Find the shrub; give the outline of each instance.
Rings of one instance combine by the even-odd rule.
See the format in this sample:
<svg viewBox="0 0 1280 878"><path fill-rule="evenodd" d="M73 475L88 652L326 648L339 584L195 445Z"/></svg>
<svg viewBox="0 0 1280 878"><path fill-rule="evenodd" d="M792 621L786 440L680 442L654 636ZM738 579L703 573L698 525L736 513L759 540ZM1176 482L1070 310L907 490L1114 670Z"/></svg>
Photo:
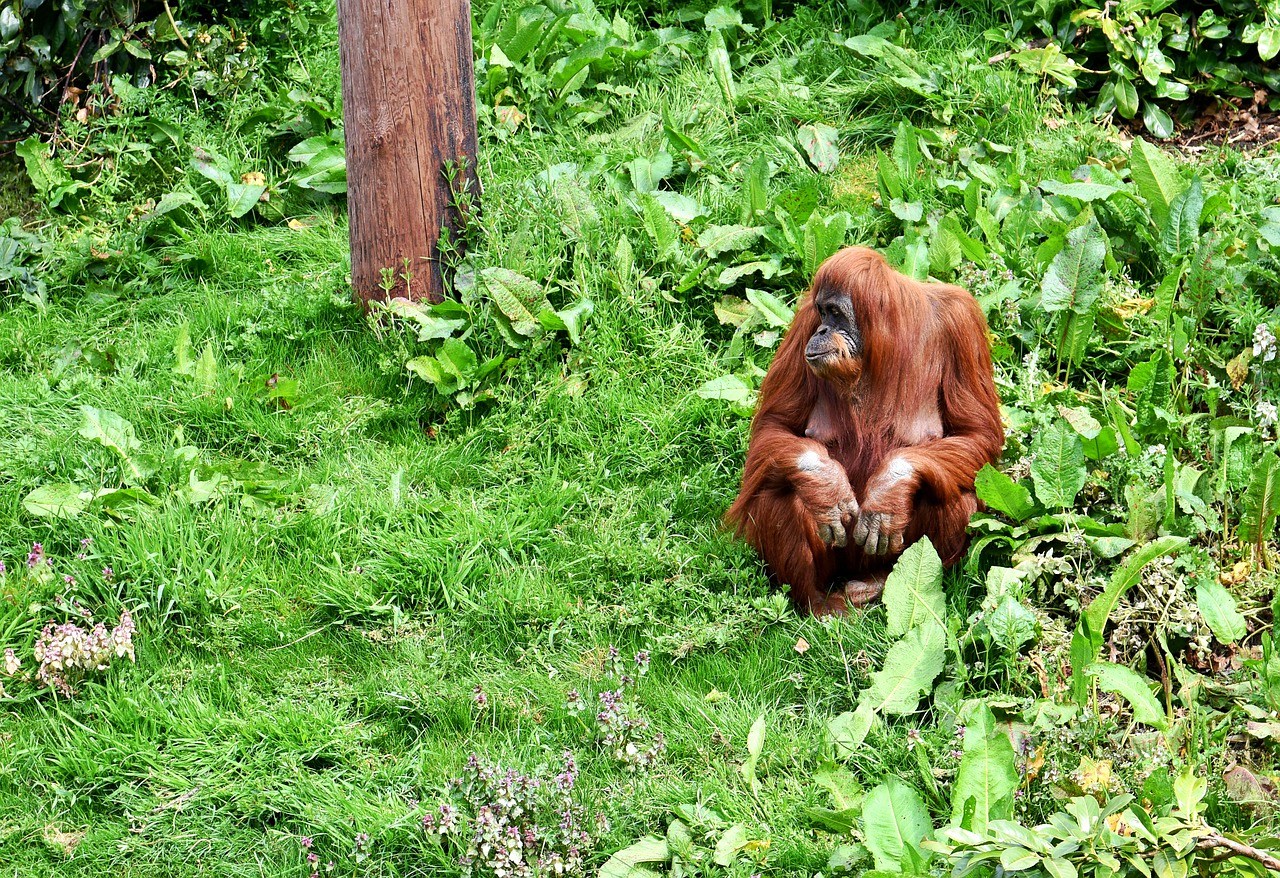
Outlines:
<svg viewBox="0 0 1280 878"><path fill-rule="evenodd" d="M107 0L0 0L0 129L8 132L53 128L53 115L67 99L84 115L100 115L113 109L113 80L118 76L136 86L150 86L158 75L186 78L191 88L214 96L256 77L257 53L234 23L205 26L184 22L177 4L140 0L122 2Z"/></svg>
<svg viewBox="0 0 1280 878"><path fill-rule="evenodd" d="M1198 99L1251 98L1258 87L1280 92L1280 2L1252 0L1213 0L1206 2L1176 4L1169 0L1019 0L1008 8L1014 23L1011 36L1016 40L1037 29L1044 37L1012 56L1022 67L1056 79L1068 93L1091 96L1100 115L1116 112L1128 120L1140 114L1146 129L1159 138L1171 137L1175 127L1169 111L1177 116Z"/></svg>

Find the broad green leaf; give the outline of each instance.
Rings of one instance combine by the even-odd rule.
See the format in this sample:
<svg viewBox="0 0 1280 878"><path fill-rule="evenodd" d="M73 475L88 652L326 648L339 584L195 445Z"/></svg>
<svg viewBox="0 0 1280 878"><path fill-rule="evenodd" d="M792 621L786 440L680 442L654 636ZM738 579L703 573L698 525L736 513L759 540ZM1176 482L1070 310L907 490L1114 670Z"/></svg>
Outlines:
<svg viewBox="0 0 1280 878"><path fill-rule="evenodd" d="M80 409L84 420L78 434L85 438L96 441L105 447L114 451L122 458L126 460L141 447L132 424L113 411L85 406Z"/></svg>
<svg viewBox="0 0 1280 878"><path fill-rule="evenodd" d="M1082 439L1089 440L1096 438L1102 430L1100 422L1091 414L1087 408L1071 408L1064 405L1057 405L1057 411L1065 419Z"/></svg>
<svg viewBox="0 0 1280 878"><path fill-rule="evenodd" d="M1170 208L1169 214L1161 235L1161 247L1167 255L1174 256L1188 252L1198 244L1200 222L1204 201L1203 189L1199 177L1195 177L1187 189L1176 197Z"/></svg>
<svg viewBox="0 0 1280 878"><path fill-rule="evenodd" d="M491 267L480 271L481 277L494 302L510 322L515 332L526 337L534 335L540 327L534 313L548 306L543 287L527 277L505 268Z"/></svg>
<svg viewBox="0 0 1280 878"><path fill-rule="evenodd" d="M902 636L920 624L934 623L945 629L946 602L942 587L943 566L940 559L928 537L921 537L901 554L887 578L882 599L888 614L888 634L892 637Z"/></svg>
<svg viewBox="0 0 1280 878"><path fill-rule="evenodd" d="M1028 870L1041 862L1041 855L1015 846L1004 849L1001 853L1000 860L1002 866L1006 873Z"/></svg>
<svg viewBox="0 0 1280 878"><path fill-rule="evenodd" d="M664 863L672 859L667 841L653 836L648 836L611 856L598 873L599 878L657 878L658 873L640 865L646 863Z"/></svg>
<svg viewBox="0 0 1280 878"><path fill-rule="evenodd" d="M876 154L877 166L877 182L881 192L882 203L888 204L896 200L901 202L905 192L901 176L891 159L884 153L878 150Z"/></svg>
<svg viewBox="0 0 1280 878"><path fill-rule="evenodd" d="M895 217L905 223L919 223L923 217L923 205L919 202L905 202L900 199L894 199L890 201L889 208Z"/></svg>
<svg viewBox="0 0 1280 878"><path fill-rule="evenodd" d="M161 500L141 487L111 489L98 491L93 503L100 508L105 515L116 519L132 519L138 512L161 505Z"/></svg>
<svg viewBox="0 0 1280 878"><path fill-rule="evenodd" d="M1086 537L1086 541L1092 551L1101 558L1107 559L1115 557L1133 547L1135 543L1132 539L1116 536L1102 536L1100 537Z"/></svg>
<svg viewBox="0 0 1280 878"><path fill-rule="evenodd" d="M434 356L419 356L408 360L405 364L405 370L421 378L434 386L440 387L449 384L438 362Z"/></svg>
<svg viewBox="0 0 1280 878"><path fill-rule="evenodd" d="M580 343L583 329L586 323L594 312L594 303L589 299L584 298L569 308L555 312L562 322L572 344L576 345Z"/></svg>
<svg viewBox="0 0 1280 878"><path fill-rule="evenodd" d="M747 741L747 757L738 769L754 791L758 791L758 781L756 775L756 768L762 753L766 730L766 719L762 713L753 724L748 734Z"/></svg>
<svg viewBox="0 0 1280 878"><path fill-rule="evenodd" d="M761 715L753 724L749 732L747 740L747 748L750 756L758 759L762 752L766 731L766 723L765 716Z"/></svg>
<svg viewBox="0 0 1280 878"><path fill-rule="evenodd" d="M1171 315L1183 277L1186 272L1186 262L1180 260L1161 282L1154 292L1155 304L1150 313L1153 320L1159 324L1165 324ZM1170 215L1170 224L1174 222L1173 214ZM1171 254L1172 257L1177 255L1176 251Z"/></svg>
<svg viewBox="0 0 1280 878"><path fill-rule="evenodd" d="M1136 550L1115 570L1103 592L1093 599L1083 613L1088 618L1099 648L1102 643L1103 631L1115 606L1130 587L1137 582L1143 569L1156 558L1175 553L1187 544L1187 538L1175 536L1165 536L1147 543Z"/></svg>
<svg viewBox="0 0 1280 878"><path fill-rule="evenodd" d="M649 197L658 203L672 218L681 223L687 225L694 219L705 214L705 210L698 201L688 196L678 193L665 190L650 192Z"/></svg>
<svg viewBox="0 0 1280 878"><path fill-rule="evenodd" d="M1139 101L1137 91L1133 84L1127 77L1120 75L1114 81L1114 92L1117 108L1121 116L1127 119L1131 119L1136 115Z"/></svg>
<svg viewBox="0 0 1280 878"><path fill-rule="evenodd" d="M397 316L416 324L419 341L425 342L439 340L449 337L467 325L466 310L455 312L460 316L444 316L447 311L440 306L432 306L398 297L381 304L386 310Z"/></svg>
<svg viewBox="0 0 1280 878"><path fill-rule="evenodd" d="M743 404L750 404L755 396L755 392L739 376L731 374L712 379L699 387L695 392L697 396L707 399L720 399Z"/></svg>
<svg viewBox="0 0 1280 878"><path fill-rule="evenodd" d="M30 137L15 146L15 153L22 158L32 185L39 195L46 195L59 185L67 182L70 178L63 166L49 155L49 147L37 137Z"/></svg>
<svg viewBox="0 0 1280 878"><path fill-rule="evenodd" d="M1162 348L1154 353L1147 363L1138 365L1132 370L1129 389L1133 393L1136 380L1136 404L1137 412L1136 427L1139 433L1145 436L1161 436L1170 428L1169 419L1172 415L1174 387L1176 375L1172 358L1168 351Z"/></svg>
<svg viewBox="0 0 1280 878"><path fill-rule="evenodd" d="M725 252L742 250L754 244L765 230L760 227L736 225L710 225L698 236L697 244L706 251L709 257L714 258Z"/></svg>
<svg viewBox="0 0 1280 878"><path fill-rule="evenodd" d="M838 844L829 855L827 866L829 873L837 875L852 873L856 866L868 856L868 852L864 846L859 844Z"/></svg>
<svg viewBox="0 0 1280 878"><path fill-rule="evenodd" d="M1102 286L1102 267L1106 252L1106 235L1093 217L1088 222L1068 232L1063 248L1053 259L1043 279L1041 290L1041 305L1048 312L1068 310L1078 314L1088 313L1096 302Z"/></svg>
<svg viewBox="0 0 1280 878"><path fill-rule="evenodd" d="M1082 365L1094 335L1095 315L1093 311L1082 314L1066 312L1063 319L1063 328L1058 350L1058 356L1074 365Z"/></svg>
<svg viewBox="0 0 1280 878"><path fill-rule="evenodd" d="M757 217L765 215L769 208L769 194L768 183L773 171L769 161L762 151L747 168L744 178L743 192L744 196L744 222L750 222Z"/></svg>
<svg viewBox="0 0 1280 878"><path fill-rule="evenodd" d="M959 241L955 234L943 225L939 225L931 238L928 251L930 267L930 273L937 278L949 278L960 265L964 255Z"/></svg>
<svg viewBox="0 0 1280 878"><path fill-rule="evenodd" d="M654 192L661 181L671 175L673 168L673 157L664 151L660 151L651 157L640 156L628 163L627 168L635 191L642 194Z"/></svg>
<svg viewBox="0 0 1280 878"><path fill-rule="evenodd" d="M1151 691L1146 678L1140 675L1129 667L1108 662L1097 662L1090 666L1085 673L1096 679L1099 688L1120 696L1129 704L1133 711L1135 720L1159 729L1167 728L1168 720L1158 701Z"/></svg>
<svg viewBox="0 0 1280 878"><path fill-rule="evenodd" d="M849 213L839 212L825 217L814 211L805 222L803 236L803 262L805 275L811 277L822 263L843 246L850 219Z"/></svg>
<svg viewBox="0 0 1280 878"><path fill-rule="evenodd" d="M1006 595L986 617L985 623L993 641L999 648L1010 653L1017 653L1023 645L1035 639L1037 635L1037 617L1012 595Z"/></svg>
<svg viewBox="0 0 1280 878"><path fill-rule="evenodd" d="M1265 550L1265 542L1274 531L1277 519L1280 515L1280 460L1274 451L1268 451L1257 461L1251 481L1245 495L1239 531L1241 539L1254 545L1255 553L1262 560Z"/></svg>
<svg viewBox="0 0 1280 878"><path fill-rule="evenodd" d="M23 506L31 515L42 518L72 518L87 509L92 498L91 494L83 491L78 485L68 483L41 486L28 493L23 501Z"/></svg>
<svg viewBox="0 0 1280 878"><path fill-rule="evenodd" d="M665 258L676 245L679 233L666 208L653 197L640 197L642 224L653 243L659 259Z"/></svg>
<svg viewBox="0 0 1280 878"><path fill-rule="evenodd" d="M1037 508L1028 489L1022 485L1014 482L1010 477L989 464L985 464L975 477L975 490L978 498L990 508L1005 514L1019 522L1023 521L1035 512Z"/></svg>
<svg viewBox="0 0 1280 878"><path fill-rule="evenodd" d="M707 41L708 63L725 103L730 107L734 106L736 102L735 86L730 58L722 31L717 29L712 32Z"/></svg>
<svg viewBox="0 0 1280 878"><path fill-rule="evenodd" d="M186 192L169 192L162 196L156 206L139 217L139 222L149 222L187 205L194 205L203 212L204 204L193 194Z"/></svg>
<svg viewBox="0 0 1280 878"><path fill-rule="evenodd" d="M266 190L267 186L260 184L250 184L231 182L226 185L227 204L228 214L233 218L240 218L252 210Z"/></svg>
<svg viewBox="0 0 1280 878"><path fill-rule="evenodd" d="M882 669L872 674L872 685L861 694L860 704L869 704L877 712L883 714L910 714L918 708L921 696L929 692L934 681L945 665L946 639L945 629L932 621L912 629L888 650Z"/></svg>
<svg viewBox="0 0 1280 878"><path fill-rule="evenodd" d="M745 277L758 273L765 281L775 276L780 268L780 261L775 257L768 260L757 260L730 267L723 270L717 278L717 283L723 286L732 286Z"/></svg>
<svg viewBox="0 0 1280 878"><path fill-rule="evenodd" d="M1257 45L1259 57L1262 61L1269 61L1280 54L1280 23L1261 27L1259 32Z"/></svg>
<svg viewBox="0 0 1280 878"><path fill-rule="evenodd" d="M189 376L194 375L193 349L190 336L189 322L184 321L179 328L174 342L173 349L176 363L174 369L175 374Z"/></svg>
<svg viewBox="0 0 1280 878"><path fill-rule="evenodd" d="M1207 782L1205 778L1198 775L1194 764L1187 764L1174 781L1173 788L1177 807L1174 814L1185 819L1194 820L1205 808L1204 798L1207 792Z"/></svg>
<svg viewBox="0 0 1280 878"><path fill-rule="evenodd" d="M227 159L219 154L196 146L193 151L192 166L198 173L225 188L236 180L230 170L231 165Z"/></svg>
<svg viewBox="0 0 1280 878"><path fill-rule="evenodd" d="M990 820L1012 819L1014 793L1019 785L1019 778L1015 765L1014 752L1008 736L997 727L994 715L985 703L979 702L966 719L962 758L952 790L952 823L977 832L985 831Z"/></svg>
<svg viewBox="0 0 1280 878"><path fill-rule="evenodd" d="M876 715L874 708L870 703L861 703L855 711L846 711L829 720L827 728L828 736L835 749L837 758L847 759L857 754L875 721Z"/></svg>
<svg viewBox="0 0 1280 878"><path fill-rule="evenodd" d="M771 327L782 329L789 327L794 317L794 312L783 302L772 294L766 291L748 288L745 293L748 300L762 315Z"/></svg>
<svg viewBox="0 0 1280 878"><path fill-rule="evenodd" d="M1164 228L1173 202L1186 188L1171 160L1160 149L1137 137L1133 144L1130 155L1130 172L1138 194L1147 202L1157 227Z"/></svg>
<svg viewBox="0 0 1280 878"><path fill-rule="evenodd" d="M348 188L345 149L341 144L331 144L321 151L309 157L303 167L299 169L291 176L290 181L299 188L310 189L330 194L345 194Z"/></svg>
<svg viewBox="0 0 1280 878"><path fill-rule="evenodd" d="M1063 422L1055 420L1033 443L1034 459L1031 466L1031 475L1037 499L1047 507L1065 509L1073 505L1076 496L1083 487L1087 476L1084 460L1083 446L1080 437Z"/></svg>
<svg viewBox="0 0 1280 878"><path fill-rule="evenodd" d="M313 136L303 140L290 149L287 156L291 161L304 164L336 144L327 136Z"/></svg>
<svg viewBox="0 0 1280 878"><path fill-rule="evenodd" d="M580 240L587 231L597 228L600 223L600 214L586 189L572 176L557 178L550 186L550 191L558 207L561 229L569 239Z"/></svg>
<svg viewBox="0 0 1280 878"><path fill-rule="evenodd" d="M449 338L444 340L438 354L438 360L443 370L453 376L457 381L460 387L467 387L476 376L478 365L478 361L476 355L467 344L456 338Z"/></svg>
<svg viewBox="0 0 1280 878"><path fill-rule="evenodd" d="M863 832L865 844L873 856L876 869L896 873L904 872L904 865L913 853L917 859L928 862L928 852L921 849L920 842L933 830L928 814L918 793L898 778L892 777L867 794L863 807Z"/></svg>
<svg viewBox="0 0 1280 878"><path fill-rule="evenodd" d="M1217 639L1224 644L1233 644L1243 639L1247 633L1246 619L1239 613L1235 599L1225 587L1215 580L1208 580L1196 586L1197 607Z"/></svg>
<svg viewBox="0 0 1280 878"><path fill-rule="evenodd" d="M737 859L738 852L749 842L744 824L738 823L728 827L717 841L713 855L714 862L718 865L727 868Z"/></svg>
<svg viewBox="0 0 1280 878"><path fill-rule="evenodd" d="M834 806L837 810L844 811L859 809L865 797L863 789L853 775L846 769L827 762L827 766L814 772L812 779L814 783L828 791Z"/></svg>
<svg viewBox="0 0 1280 878"><path fill-rule="evenodd" d="M897 169L904 179L911 179L915 178L923 156L920 146L920 139L916 129L904 119L898 123L892 148L892 156Z"/></svg>
<svg viewBox="0 0 1280 878"><path fill-rule="evenodd" d="M833 127L820 123L800 127L797 136L797 140L806 153L812 165L820 174L831 174L838 165L840 157L839 142L839 132Z"/></svg>
<svg viewBox="0 0 1280 878"><path fill-rule="evenodd" d="M193 383L204 393L208 393L216 387L218 379L218 367L212 340L209 340L202 349L201 355L194 368Z"/></svg>
<svg viewBox="0 0 1280 878"><path fill-rule="evenodd" d="M1155 102L1150 99L1143 101L1143 119L1146 129L1154 136L1160 139L1167 139L1173 136L1175 130L1171 117Z"/></svg>

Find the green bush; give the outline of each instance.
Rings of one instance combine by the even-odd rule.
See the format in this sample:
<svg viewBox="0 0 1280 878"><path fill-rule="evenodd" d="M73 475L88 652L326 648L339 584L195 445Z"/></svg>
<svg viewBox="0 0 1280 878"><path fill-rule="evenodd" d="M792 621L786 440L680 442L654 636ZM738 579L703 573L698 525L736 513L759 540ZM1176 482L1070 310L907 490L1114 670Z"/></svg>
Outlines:
<svg viewBox="0 0 1280 878"><path fill-rule="evenodd" d="M101 0L34 0L3 0L0 4L0 94L10 121L38 122L43 114L58 103L66 85L84 86L93 81L106 82L112 75L128 75L140 83L148 81L158 18L167 20L162 3Z"/></svg>
<svg viewBox="0 0 1280 878"><path fill-rule="evenodd" d="M226 94L256 78L259 62L253 44L235 22L207 26L184 20L182 4L135 0L0 0L0 131L53 130L55 114L67 104L86 115L100 115L113 111L116 78L144 88L158 76L184 80L192 91L215 96ZM190 11L202 18L209 13L197 8Z"/></svg>
<svg viewBox="0 0 1280 878"><path fill-rule="evenodd" d="M1023 67L1054 79L1068 92L1091 97L1100 115L1116 112L1128 120L1140 115L1147 130L1164 139L1174 134L1173 116L1188 112L1199 100L1228 97L1251 98L1258 87L1280 92L1280 0L1220 0L1179 3L1169 0L1017 0L1008 7L1014 28L1000 37L1024 40L1037 31L1043 36L1012 56Z"/></svg>

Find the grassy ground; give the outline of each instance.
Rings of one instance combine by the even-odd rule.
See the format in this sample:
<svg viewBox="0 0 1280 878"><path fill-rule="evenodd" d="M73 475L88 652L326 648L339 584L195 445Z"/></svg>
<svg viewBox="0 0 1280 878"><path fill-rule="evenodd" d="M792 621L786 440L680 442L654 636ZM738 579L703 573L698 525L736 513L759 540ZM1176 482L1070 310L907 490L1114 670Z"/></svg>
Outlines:
<svg viewBox="0 0 1280 878"><path fill-rule="evenodd" d="M707 801L767 842L767 872L799 875L823 871L835 842L803 815L826 800L808 779L824 760L826 721L854 704L887 645L881 608L824 623L796 617L769 588L752 553L722 534L718 520L736 492L748 421L730 407L691 392L718 373L729 334L697 303L662 296L673 280L615 285L608 258L620 235L637 235L634 212L597 182L602 219L594 238L570 245L529 180L559 161L610 168L661 137L660 126L627 124L646 113L703 111L699 135L717 167L732 168L762 152L796 176L809 175L774 139L781 118L821 119L841 128L845 155L836 178L822 183L822 206L852 213L851 241L873 241L884 215L872 212L872 149L889 139L901 112L894 96L827 40L844 15L820 9L781 23L760 51L799 60L793 75L809 95L752 103L731 118L707 99L717 86L705 64L684 63L662 84L640 80L612 118L570 137L543 131L481 138L487 236L476 259L536 277L572 277L597 306L583 343L567 351L548 340L522 355L487 406L465 412L416 383L406 390L395 341L377 336L348 302L345 210L327 204L299 217L300 226L209 221L102 259L95 253L142 198L121 189L118 214L61 218L68 256L43 308L10 300L0 310L0 547L11 571L37 540L76 585L11 593L10 633L31 635L43 614L25 609L64 592L105 619L136 606L138 662L85 685L77 699L29 698L0 705L0 873L18 875L307 875L299 839L309 835L342 875L454 874L458 867L422 838L417 819L471 753L532 769L571 749L581 763L580 799L608 820L598 844L604 854L662 828L678 805ZM1016 144L1025 169L1069 169L1108 146L1109 132L1068 115L1055 131L1042 122L1065 114L1034 82L998 72L958 84L963 125L982 117L990 140ZM115 411L133 423L143 452L157 456L162 506L118 521L86 515L49 525L24 513L22 498L44 483L119 484L120 461L79 433L83 405ZM650 772L628 773L596 745L591 713L574 714L565 696L603 690L608 647L655 654L634 696L668 747ZM284 499L183 503L186 446L212 469L260 465L256 481ZM957 10L921 17L916 45L945 72L958 47L983 49L984 13ZM253 108L233 106L221 120L166 98L154 106L196 141L216 137L224 152L254 156L233 123ZM880 730L854 772L865 780L920 771L904 732L915 721ZM313 88L338 100L331 22L305 61ZM767 719L758 796L738 771L754 719ZM264 402L265 378L274 374L298 381L290 409ZM951 602L965 616L973 583L959 574L949 584ZM35 213L7 183L0 191L0 213ZM951 730L927 723L922 732L933 751L947 750ZM211 353L215 367L194 377L181 365L188 354ZM363 831L373 838L369 859L352 859L352 839ZM945 792L924 787L928 802L946 812Z"/></svg>

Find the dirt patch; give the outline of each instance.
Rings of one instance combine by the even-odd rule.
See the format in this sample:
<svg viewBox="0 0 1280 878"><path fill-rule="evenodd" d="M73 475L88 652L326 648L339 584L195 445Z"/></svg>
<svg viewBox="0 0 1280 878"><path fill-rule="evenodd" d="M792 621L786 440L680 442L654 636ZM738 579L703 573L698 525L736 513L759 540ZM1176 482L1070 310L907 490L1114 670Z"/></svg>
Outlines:
<svg viewBox="0 0 1280 878"><path fill-rule="evenodd" d="M1269 98L1275 97L1259 88L1250 99L1229 99L1215 106L1208 107L1191 125L1183 128L1171 143L1191 152L1213 146L1229 146L1250 152L1261 151L1280 143L1280 113L1269 106Z"/></svg>

